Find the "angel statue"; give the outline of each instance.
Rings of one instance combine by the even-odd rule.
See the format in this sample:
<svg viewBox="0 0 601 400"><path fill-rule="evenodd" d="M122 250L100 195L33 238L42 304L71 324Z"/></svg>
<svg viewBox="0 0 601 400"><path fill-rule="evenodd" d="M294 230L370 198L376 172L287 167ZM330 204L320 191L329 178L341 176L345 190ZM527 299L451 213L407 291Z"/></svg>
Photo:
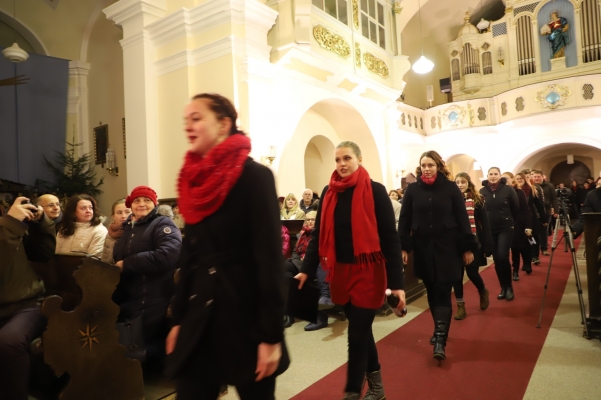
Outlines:
<svg viewBox="0 0 601 400"><path fill-rule="evenodd" d="M541 31L541 35L548 35L548 38L551 44L553 54L552 58L556 58L565 57L565 46L569 44L569 33L568 35L569 26L567 18L559 17L557 10L551 13L551 23L542 26Z"/></svg>

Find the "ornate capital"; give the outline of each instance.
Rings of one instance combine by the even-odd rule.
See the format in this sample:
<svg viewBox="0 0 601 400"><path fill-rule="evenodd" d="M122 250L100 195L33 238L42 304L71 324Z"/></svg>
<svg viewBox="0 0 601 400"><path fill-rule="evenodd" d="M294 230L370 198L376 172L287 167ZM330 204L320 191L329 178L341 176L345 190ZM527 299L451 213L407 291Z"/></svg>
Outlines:
<svg viewBox="0 0 601 400"><path fill-rule="evenodd" d="M363 55L363 61L368 70L381 76L385 78L389 76L389 70L385 62L381 59L366 51Z"/></svg>
<svg viewBox="0 0 601 400"><path fill-rule="evenodd" d="M345 58L349 56L351 51L349 44L345 41L343 37L330 31L324 27L320 25L316 25L313 29L313 33L314 37L321 47L325 49L333 52Z"/></svg>

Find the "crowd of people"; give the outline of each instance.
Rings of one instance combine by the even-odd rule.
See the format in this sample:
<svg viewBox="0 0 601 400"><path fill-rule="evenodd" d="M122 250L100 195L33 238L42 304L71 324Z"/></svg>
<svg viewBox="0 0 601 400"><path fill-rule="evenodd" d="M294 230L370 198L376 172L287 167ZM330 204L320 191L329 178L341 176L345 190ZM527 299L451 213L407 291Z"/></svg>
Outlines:
<svg viewBox="0 0 601 400"><path fill-rule="evenodd" d="M198 94L184 110L185 134L190 145L178 181L178 204L160 205L154 189L138 185L127 197L114 201L106 227L95 199L86 193L73 196L63 204L52 193L39 196L35 205L25 197L17 197L0 221L0 398L27 399L30 342L45 328L39 305L44 288L29 262L45 262L64 252L96 257L120 269L121 278L112 300L121 308L117 323L138 324L145 343L143 354L127 354L149 365L159 365L167 377L177 380L178 399L216 399L225 385L235 385L242 399L274 399L276 377L287 369L290 362L283 332L296 321L287 300L286 276L297 278L299 290L310 280L318 282L318 320L304 327L309 332L328 326L328 311L337 307L348 320L348 360L344 399L384 400L385 394L372 325L380 310L390 310L385 293L397 299L393 306L400 316L405 308L404 267L412 251L414 274L424 282L433 322L433 358L444 361L451 321L465 319L469 312L462 292L465 273L479 293L479 310L489 308L489 290L478 273L492 255L499 284L497 299L511 301L520 293L515 285L522 271L529 275L542 256L549 255L548 237L565 201L574 217L585 211L601 211L601 188L591 192L594 179L580 187L574 180L570 192L557 198L555 189L540 170L525 169L515 174L491 167L479 191L465 171L453 176L437 151L423 152L415 172L417 181L402 189L389 190L369 177L359 145L348 141L338 144L332 159L336 167L320 195L307 188L298 199L293 193L277 198L273 172L249 158L251 140L236 127L237 112L229 100L217 94ZM282 220L304 220L302 229L293 245ZM180 267L181 276L176 286L173 273ZM572 218L577 233L582 220ZM173 311L170 320L166 316L170 303ZM369 388L361 398L364 380ZM241 231L246 233L247 241L238 238Z"/></svg>

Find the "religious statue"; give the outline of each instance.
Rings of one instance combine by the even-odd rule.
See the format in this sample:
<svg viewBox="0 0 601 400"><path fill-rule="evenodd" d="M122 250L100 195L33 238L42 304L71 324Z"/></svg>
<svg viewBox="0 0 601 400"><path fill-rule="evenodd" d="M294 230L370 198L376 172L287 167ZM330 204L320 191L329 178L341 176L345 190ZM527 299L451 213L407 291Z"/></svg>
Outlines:
<svg viewBox="0 0 601 400"><path fill-rule="evenodd" d="M567 18L559 17L557 10L551 13L551 23L542 26L541 31L541 35L548 35L548 38L551 44L553 54L552 58L556 58L565 57L565 46L569 44L569 33L568 35L569 26Z"/></svg>

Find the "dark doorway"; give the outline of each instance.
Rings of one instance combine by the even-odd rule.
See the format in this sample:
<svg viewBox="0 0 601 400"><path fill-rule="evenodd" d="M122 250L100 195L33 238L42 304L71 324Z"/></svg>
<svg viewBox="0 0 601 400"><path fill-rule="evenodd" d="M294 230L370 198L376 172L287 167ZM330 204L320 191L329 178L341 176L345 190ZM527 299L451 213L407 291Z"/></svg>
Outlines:
<svg viewBox="0 0 601 400"><path fill-rule="evenodd" d="M572 180L576 180L581 186L591 174L589 169L586 165L579 161L575 161L573 164L568 164L566 160L554 166L552 170L549 178L556 187L562 182L567 187L571 186Z"/></svg>

